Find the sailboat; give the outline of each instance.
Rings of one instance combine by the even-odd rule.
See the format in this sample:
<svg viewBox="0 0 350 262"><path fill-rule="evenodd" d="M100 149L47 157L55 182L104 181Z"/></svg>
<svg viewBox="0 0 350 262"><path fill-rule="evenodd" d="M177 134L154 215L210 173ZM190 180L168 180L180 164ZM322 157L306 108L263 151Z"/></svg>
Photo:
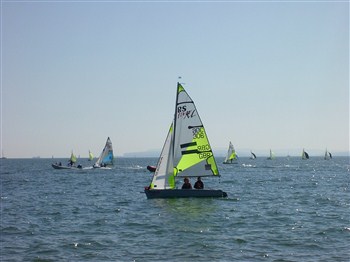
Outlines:
<svg viewBox="0 0 350 262"><path fill-rule="evenodd" d="M309 159L309 155L303 148L302 155L302 159L304 160Z"/></svg>
<svg viewBox="0 0 350 262"><path fill-rule="evenodd" d="M96 162L93 166L95 168L100 168L109 169L111 168L107 166L112 166L114 160L112 143L109 137L108 137L104 148L103 149L99 157Z"/></svg>
<svg viewBox="0 0 350 262"><path fill-rule="evenodd" d="M251 150L251 155L250 159L254 159L253 160L257 158L255 152L254 154Z"/></svg>
<svg viewBox="0 0 350 262"><path fill-rule="evenodd" d="M229 146L226 157L223 163L224 164L236 164L237 162L238 156L231 141L229 142Z"/></svg>
<svg viewBox="0 0 350 262"><path fill-rule="evenodd" d="M82 169L82 166L80 165L75 166L76 162L77 162L77 158L74 154L72 150L71 155L69 161L67 165L67 166L62 165L62 163L61 162L53 164L52 165L53 168L56 169Z"/></svg>
<svg viewBox="0 0 350 262"><path fill-rule="evenodd" d="M326 149L324 157L325 161L326 160L332 159L332 154Z"/></svg>
<svg viewBox="0 0 350 262"><path fill-rule="evenodd" d="M91 151L89 149L89 156L88 161L92 161L94 158L94 157Z"/></svg>
<svg viewBox="0 0 350 262"><path fill-rule="evenodd" d="M270 160L273 160L275 157L274 151L273 153L271 149L270 148L270 153L268 158L266 159Z"/></svg>
<svg viewBox="0 0 350 262"><path fill-rule="evenodd" d="M205 189L177 189L176 184L177 178L192 177L206 177L210 176L219 177L219 173L215 159L205 130L194 103L181 84L177 83L175 110L174 118L171 124L153 176L150 184L144 191L148 199L155 198L172 198L195 197L227 197L227 194L221 190Z"/></svg>

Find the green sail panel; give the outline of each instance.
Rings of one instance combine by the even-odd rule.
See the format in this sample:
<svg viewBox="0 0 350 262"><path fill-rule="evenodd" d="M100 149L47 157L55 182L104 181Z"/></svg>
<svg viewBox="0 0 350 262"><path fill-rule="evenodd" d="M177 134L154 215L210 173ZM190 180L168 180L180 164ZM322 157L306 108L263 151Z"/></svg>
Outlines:
<svg viewBox="0 0 350 262"><path fill-rule="evenodd" d="M77 158L76 157L73 153L72 151L71 155L70 160L72 163L76 163L77 162Z"/></svg>
<svg viewBox="0 0 350 262"><path fill-rule="evenodd" d="M176 104L174 140L174 176L186 176L190 177L203 176L218 176L219 174L218 170L208 138L205 129L197 111L196 106L181 84L178 84L178 88Z"/></svg>

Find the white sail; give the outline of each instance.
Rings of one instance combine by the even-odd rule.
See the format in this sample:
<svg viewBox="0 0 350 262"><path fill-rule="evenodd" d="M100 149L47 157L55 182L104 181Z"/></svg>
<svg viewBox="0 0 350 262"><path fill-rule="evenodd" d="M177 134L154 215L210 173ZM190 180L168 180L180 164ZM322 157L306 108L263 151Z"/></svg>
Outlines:
<svg viewBox="0 0 350 262"><path fill-rule="evenodd" d="M94 165L95 167L99 167L104 166L113 165L113 160L114 160L112 143L109 137L108 137L104 148L98 159Z"/></svg>
<svg viewBox="0 0 350 262"><path fill-rule="evenodd" d="M272 160L276 157L275 156L274 152L270 149L270 153L268 158L266 159L270 160Z"/></svg>
<svg viewBox="0 0 350 262"><path fill-rule="evenodd" d="M157 167L154 174L150 188L153 189L165 189L174 188L175 184L173 172L173 164L172 159L173 159L172 155L173 149L173 123L170 128L158 162Z"/></svg>

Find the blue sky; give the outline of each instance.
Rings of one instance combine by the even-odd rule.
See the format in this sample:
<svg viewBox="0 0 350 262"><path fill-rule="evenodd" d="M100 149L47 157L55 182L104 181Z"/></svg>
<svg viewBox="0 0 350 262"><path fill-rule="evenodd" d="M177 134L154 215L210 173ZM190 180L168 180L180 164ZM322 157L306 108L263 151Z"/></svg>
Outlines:
<svg viewBox="0 0 350 262"><path fill-rule="evenodd" d="M83 157L91 150L98 156L107 138L111 137L116 155L162 148L174 111L176 84L180 75L185 88L195 102L214 149L226 149L230 140L238 150L267 152L270 148L277 152L301 153L302 148L315 152L323 151L326 147L333 152L347 152L349 148L349 3L344 1L316 2L307 1L195 2L156 2L120 2L2 1L1 6L1 141L2 151L9 157L68 157L72 150Z"/></svg>

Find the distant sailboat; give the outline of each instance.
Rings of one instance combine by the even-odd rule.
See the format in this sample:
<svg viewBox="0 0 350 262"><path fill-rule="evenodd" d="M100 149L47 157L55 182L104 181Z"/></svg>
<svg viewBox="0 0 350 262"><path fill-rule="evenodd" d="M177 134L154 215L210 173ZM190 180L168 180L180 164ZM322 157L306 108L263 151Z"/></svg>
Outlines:
<svg viewBox="0 0 350 262"><path fill-rule="evenodd" d="M303 148L302 155L302 159L305 160L309 159L309 155Z"/></svg>
<svg viewBox="0 0 350 262"><path fill-rule="evenodd" d="M72 150L69 164L72 166L77 162L77 158L74 154Z"/></svg>
<svg viewBox="0 0 350 262"><path fill-rule="evenodd" d="M231 141L229 142L229 146L226 157L223 163L224 164L232 164L237 163L238 156Z"/></svg>
<svg viewBox="0 0 350 262"><path fill-rule="evenodd" d="M173 198L196 197L225 197L228 195L221 190L205 189L178 189L176 186L176 179L180 177L203 177L210 176L219 177L219 173L215 159L204 127L194 103L181 84L177 84L175 111L174 118L169 130L163 148L160 155L156 169L149 186L145 188L146 198Z"/></svg>
<svg viewBox="0 0 350 262"><path fill-rule="evenodd" d="M89 159L87 160L91 161L95 158L94 157L90 150L89 151Z"/></svg>
<svg viewBox="0 0 350 262"><path fill-rule="evenodd" d="M250 159L256 159L256 157L257 159L256 154L254 154L251 150L251 155Z"/></svg>
<svg viewBox="0 0 350 262"><path fill-rule="evenodd" d="M275 156L274 151L273 153L271 149L270 148L270 153L268 158L266 159L271 160L275 159Z"/></svg>
<svg viewBox="0 0 350 262"><path fill-rule="evenodd" d="M103 150L95 164L92 166L95 168L105 168L110 169L106 166L112 166L114 160L112 143L109 137L108 137L104 148L103 149Z"/></svg>
<svg viewBox="0 0 350 262"><path fill-rule="evenodd" d="M326 160L332 159L332 154L326 149L324 157L325 161Z"/></svg>
<svg viewBox="0 0 350 262"><path fill-rule="evenodd" d="M80 165L75 166L76 162L77 162L77 158L74 154L72 150L70 158L68 162L67 166L62 165L61 162L53 164L52 165L53 168L58 169L82 169L82 166Z"/></svg>

